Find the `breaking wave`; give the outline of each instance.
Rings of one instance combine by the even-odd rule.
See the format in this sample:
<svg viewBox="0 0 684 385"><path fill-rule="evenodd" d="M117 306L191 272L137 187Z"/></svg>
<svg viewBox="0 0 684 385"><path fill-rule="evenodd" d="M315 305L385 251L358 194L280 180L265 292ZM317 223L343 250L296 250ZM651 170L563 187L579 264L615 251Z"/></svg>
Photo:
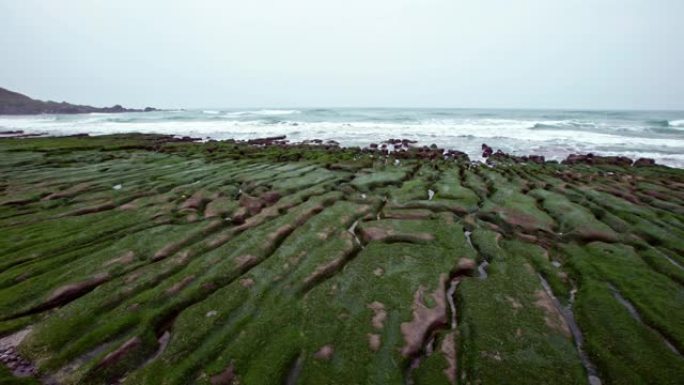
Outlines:
<svg viewBox="0 0 684 385"><path fill-rule="evenodd" d="M417 141L419 145L437 144L441 147L461 150L478 160L482 142L513 154L539 154L551 159L563 157L572 152L593 152L598 154L625 155L633 157L646 156L668 165L684 167L684 121L682 112L558 111L435 109L324 108L308 109L213 109L159 111L142 113L55 115L0 117L0 131L22 130L28 133L42 133L53 135L84 133L95 135L132 132L155 133L218 139L249 139L257 137L286 135L292 141L311 139L335 140L346 146L363 146L389 138L404 138Z"/></svg>

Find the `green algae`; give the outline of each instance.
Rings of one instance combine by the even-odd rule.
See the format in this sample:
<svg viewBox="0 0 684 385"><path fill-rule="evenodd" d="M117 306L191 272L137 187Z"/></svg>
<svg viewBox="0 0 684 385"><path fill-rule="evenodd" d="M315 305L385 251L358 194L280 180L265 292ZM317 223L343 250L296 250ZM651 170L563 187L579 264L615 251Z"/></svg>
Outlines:
<svg viewBox="0 0 684 385"><path fill-rule="evenodd" d="M375 153L325 146L268 146L229 142L192 143L154 135L0 139L0 336L31 326L32 331L17 349L41 371L64 383L186 384L367 383L463 384L468 383L585 383L592 369L582 357L586 353L603 383L677 384L683 376L680 351L684 351L684 245L684 173L662 167L627 168L604 165L519 164L502 161L494 169L457 160L384 158ZM584 342L580 347L565 323L566 311L574 311ZM30 383L3 371L0 380Z"/></svg>

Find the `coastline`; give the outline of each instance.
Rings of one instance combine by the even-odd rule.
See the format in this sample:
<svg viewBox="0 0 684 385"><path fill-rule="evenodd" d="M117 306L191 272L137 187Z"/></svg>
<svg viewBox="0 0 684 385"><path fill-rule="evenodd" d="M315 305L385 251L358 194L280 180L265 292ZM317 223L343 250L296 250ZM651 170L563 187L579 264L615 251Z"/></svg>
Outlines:
<svg viewBox="0 0 684 385"><path fill-rule="evenodd" d="M0 131L23 131L30 134L43 133L54 136L81 134L98 135L138 133L197 137L206 140L246 140L264 137L285 135L292 143L316 139L337 141L342 147L365 147L381 139L404 138L415 141L418 146L437 144L441 147L465 152L473 159L479 158L482 142L515 156L540 155L549 160L563 161L570 154L588 154L652 158L658 163L680 168L684 167L684 112L650 112L504 110L378 109L260 109L249 110L218 109L210 110L159 111L142 114L136 113L0 117Z"/></svg>
<svg viewBox="0 0 684 385"><path fill-rule="evenodd" d="M230 139L216 140L209 138L195 138L188 136L133 133L116 134L112 137L156 137L160 140L170 142L221 143L261 147L298 148L321 150L332 152L344 152L361 155L390 158L394 160L405 159L433 159L452 160L456 159L468 162L483 163L490 165L503 162L513 163L562 164L611 165L622 167L669 166L656 163L654 159L645 157L633 158L622 155L603 155L591 153L570 153L563 160L555 156L550 159L538 154L518 155L509 154L499 149L495 150L485 143L481 143L480 150L475 156L456 149L440 148L436 144L426 145L420 145L416 140L391 138L375 143L370 143L365 147L353 146L342 146L336 140L310 139L299 142L292 142L284 135L269 137L259 137L243 140ZM46 133L27 133L22 130L14 131L0 131L0 139L45 138L79 138L98 137L85 133L62 136L50 135ZM105 138L113 135L100 135Z"/></svg>

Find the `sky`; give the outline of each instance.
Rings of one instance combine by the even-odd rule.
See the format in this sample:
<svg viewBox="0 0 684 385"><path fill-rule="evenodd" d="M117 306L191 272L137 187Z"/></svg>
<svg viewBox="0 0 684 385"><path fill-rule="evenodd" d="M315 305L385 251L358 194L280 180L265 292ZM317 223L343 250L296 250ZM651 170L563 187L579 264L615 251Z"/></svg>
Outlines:
<svg viewBox="0 0 684 385"><path fill-rule="evenodd" d="M189 108L214 107L436 107L487 108L652 109L684 109L684 0L207 0L59 0L0 0L0 86L40 99L106 106L117 104L134 107Z"/></svg>

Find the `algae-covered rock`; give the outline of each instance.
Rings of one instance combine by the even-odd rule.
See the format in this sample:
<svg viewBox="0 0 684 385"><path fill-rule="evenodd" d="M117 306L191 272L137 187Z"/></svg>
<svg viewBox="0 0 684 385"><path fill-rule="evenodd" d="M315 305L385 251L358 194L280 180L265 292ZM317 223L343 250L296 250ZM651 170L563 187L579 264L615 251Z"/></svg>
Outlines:
<svg viewBox="0 0 684 385"><path fill-rule="evenodd" d="M0 138L0 347L1 383L35 383L40 380L63 384L398 384L597 384L678 384L684 376L684 205L684 172L641 160L576 154L560 165L537 156L513 156L482 146L489 164L472 163L460 153L394 139L369 149L347 148L320 141L288 145L284 138L203 143L160 135L133 134L91 137ZM30 378L15 377L16 361Z"/></svg>

